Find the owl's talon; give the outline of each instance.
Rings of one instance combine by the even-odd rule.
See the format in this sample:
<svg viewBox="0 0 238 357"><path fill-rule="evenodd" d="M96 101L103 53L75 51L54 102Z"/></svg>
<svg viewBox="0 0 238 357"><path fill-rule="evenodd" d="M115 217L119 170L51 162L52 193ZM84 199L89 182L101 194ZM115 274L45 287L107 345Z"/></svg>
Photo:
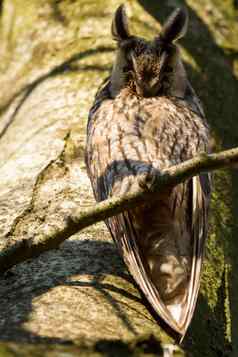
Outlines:
<svg viewBox="0 0 238 357"><path fill-rule="evenodd" d="M147 191L151 191L154 184L155 184L156 178L156 173L155 175L154 170L150 171L144 173L139 176L138 177L138 184L140 188Z"/></svg>

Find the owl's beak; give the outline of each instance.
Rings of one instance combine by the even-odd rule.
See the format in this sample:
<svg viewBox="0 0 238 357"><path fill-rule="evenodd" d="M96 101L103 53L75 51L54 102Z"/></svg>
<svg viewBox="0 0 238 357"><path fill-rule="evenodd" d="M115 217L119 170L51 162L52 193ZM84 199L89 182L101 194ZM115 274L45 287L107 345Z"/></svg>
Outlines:
<svg viewBox="0 0 238 357"><path fill-rule="evenodd" d="M140 83L136 82L136 90L137 94L143 97L150 97L157 96L161 87L160 81L159 83L158 81L155 85L151 86L150 83Z"/></svg>

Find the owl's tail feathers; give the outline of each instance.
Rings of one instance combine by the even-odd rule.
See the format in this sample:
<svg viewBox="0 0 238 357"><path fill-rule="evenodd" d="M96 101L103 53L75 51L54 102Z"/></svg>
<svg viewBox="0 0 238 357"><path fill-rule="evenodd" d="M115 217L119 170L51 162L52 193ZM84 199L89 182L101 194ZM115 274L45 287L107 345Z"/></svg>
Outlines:
<svg viewBox="0 0 238 357"><path fill-rule="evenodd" d="M174 235L170 233L158 236L158 239L150 246L145 255L145 259L148 265L149 274L153 283L156 287L158 289L159 295L164 304L178 325L182 324L184 308L187 302L189 281L191 266L191 257L188 255L182 255L176 245L176 240L171 240L171 235L174 239Z"/></svg>

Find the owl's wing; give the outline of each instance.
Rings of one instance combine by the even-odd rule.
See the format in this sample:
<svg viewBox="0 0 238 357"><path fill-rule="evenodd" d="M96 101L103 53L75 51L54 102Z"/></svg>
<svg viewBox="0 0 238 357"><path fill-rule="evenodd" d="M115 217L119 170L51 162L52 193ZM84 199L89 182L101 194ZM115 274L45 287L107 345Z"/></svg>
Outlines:
<svg viewBox="0 0 238 357"><path fill-rule="evenodd" d="M184 319L183 323L181 327L181 331L182 339L186 331L192 318L196 304L200 284L202 263L205 247L205 242L207 234L208 222L207 223L210 197L211 187L211 178L210 174L201 174L203 175L192 177L192 207L191 212L189 212L191 218L192 234L193 249L192 258L192 263L189 286L188 289L188 296L186 309L184 313Z"/></svg>
<svg viewBox="0 0 238 357"><path fill-rule="evenodd" d="M163 301L160 296L157 288L151 279L143 253L138 245L137 233L133 223L133 218L130 212L125 212L114 217L108 219L106 223L115 241L130 272L155 311L168 325L180 335L181 341L185 334L193 315L196 304L199 289L201 272L202 259L204 250L205 240L207 232L207 218L210 189L210 178L208 174L204 174L192 178L189 183L190 204L188 221L191 225L192 238L191 240L192 244L191 271L186 298L186 302L180 316L179 321L173 314L173 309L169 309Z"/></svg>

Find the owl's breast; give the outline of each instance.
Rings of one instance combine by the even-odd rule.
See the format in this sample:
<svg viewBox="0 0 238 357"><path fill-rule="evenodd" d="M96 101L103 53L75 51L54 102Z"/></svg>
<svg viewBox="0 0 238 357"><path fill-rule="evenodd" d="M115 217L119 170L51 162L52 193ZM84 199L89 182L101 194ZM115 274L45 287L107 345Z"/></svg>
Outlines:
<svg viewBox="0 0 238 357"><path fill-rule="evenodd" d="M138 184L134 177L156 170L160 173L164 169L170 166L178 164L195 156L200 152L208 151L209 140L208 129L205 121L191 110L174 99L166 97L140 98L127 92L123 92L114 99L103 100L96 110L91 112L89 119L87 143L87 166L97 200L102 200L111 195L125 194Z"/></svg>
<svg viewBox="0 0 238 357"><path fill-rule="evenodd" d="M140 174L152 166L158 170L162 170L165 168L191 158L199 152L207 151L208 141L208 130L206 124L199 116L184 106L179 105L175 101L165 97L143 98L121 94L116 99L104 101L98 109L91 117L88 134L88 149L91 162L96 164L99 170L97 174L105 174L115 176L132 176Z"/></svg>

